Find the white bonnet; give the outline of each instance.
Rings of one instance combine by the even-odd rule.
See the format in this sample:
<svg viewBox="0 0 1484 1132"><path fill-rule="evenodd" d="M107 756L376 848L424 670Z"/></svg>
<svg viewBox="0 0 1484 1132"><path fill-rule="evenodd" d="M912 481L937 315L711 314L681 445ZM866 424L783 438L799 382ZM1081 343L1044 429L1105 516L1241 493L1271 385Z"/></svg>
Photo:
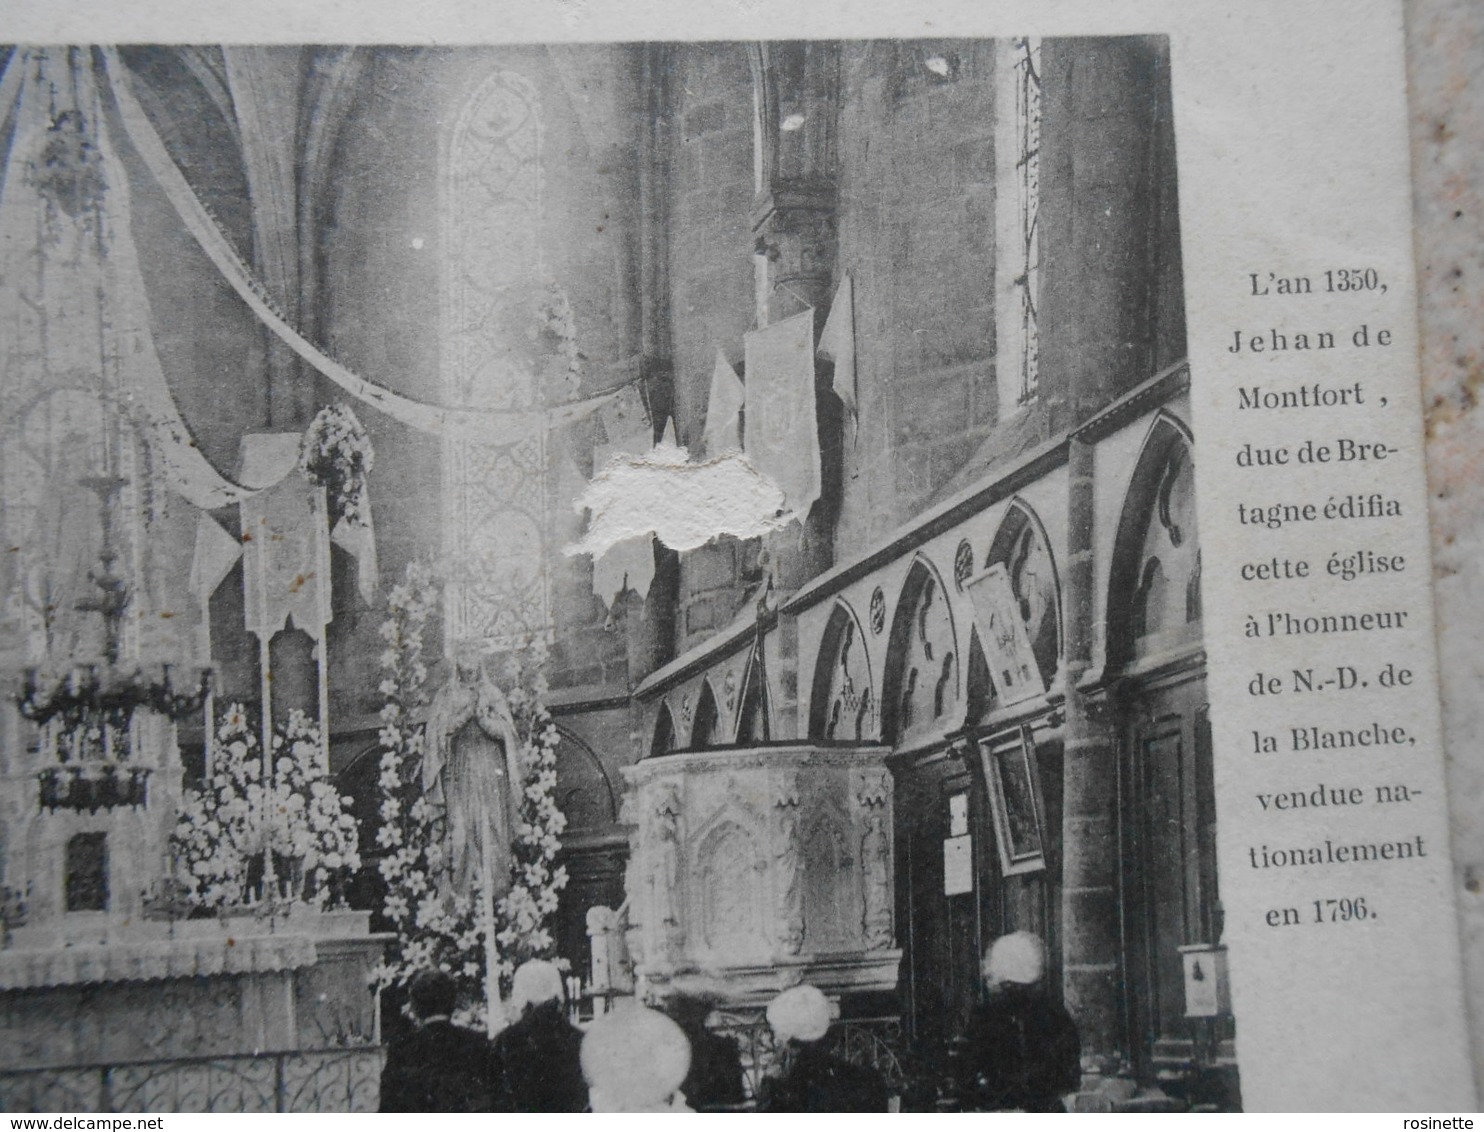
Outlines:
<svg viewBox="0 0 1484 1132"><path fill-rule="evenodd" d="M527 1006L534 1006L553 1000L561 1002L564 992L563 980L559 970L551 962L540 959L531 959L520 965L514 973L509 1006L513 1016L518 1018Z"/></svg>
<svg viewBox="0 0 1484 1132"><path fill-rule="evenodd" d="M820 990L810 984L800 984L782 992L771 1001L766 1010L767 1021L779 1040L793 1039L803 1042L817 1041L825 1035L830 1025L831 1013L829 1000Z"/></svg>
<svg viewBox="0 0 1484 1132"><path fill-rule="evenodd" d="M985 957L983 968L986 980L991 986L1006 983L1026 985L1038 982L1044 974L1045 964L1044 948L1040 939L1032 933L1022 931L1003 936L995 940Z"/></svg>
<svg viewBox="0 0 1484 1132"><path fill-rule="evenodd" d="M657 1011L636 1005L625 1005L594 1020L583 1038L580 1055L583 1073L590 1086L590 1103L593 1111L645 1111L668 1100L678 1090L689 1070L691 1054L688 1038L676 1023Z"/></svg>

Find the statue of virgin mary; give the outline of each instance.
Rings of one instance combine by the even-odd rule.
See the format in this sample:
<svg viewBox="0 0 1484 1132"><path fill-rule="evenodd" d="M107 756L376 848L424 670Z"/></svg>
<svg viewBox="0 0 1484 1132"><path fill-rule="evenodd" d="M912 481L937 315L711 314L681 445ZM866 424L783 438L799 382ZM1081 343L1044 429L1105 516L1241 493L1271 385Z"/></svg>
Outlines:
<svg viewBox="0 0 1484 1132"><path fill-rule="evenodd" d="M519 757L521 744L509 705L502 691L488 674L478 646L466 642L455 648L452 674L432 700L426 724L421 774L424 797L436 812L435 835L440 835L446 858L445 884L439 886L465 895L489 873L488 899L501 897L511 888L512 845L518 818L522 776Z"/></svg>

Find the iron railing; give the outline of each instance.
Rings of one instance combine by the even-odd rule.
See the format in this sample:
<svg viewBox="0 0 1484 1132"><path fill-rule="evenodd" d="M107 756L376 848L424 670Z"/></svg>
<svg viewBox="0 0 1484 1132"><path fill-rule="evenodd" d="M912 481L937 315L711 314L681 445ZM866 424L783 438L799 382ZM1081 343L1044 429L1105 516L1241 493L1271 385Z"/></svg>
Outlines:
<svg viewBox="0 0 1484 1132"><path fill-rule="evenodd" d="M68 1112L115 1113L190 1112L374 1112L378 1108L380 1075L384 1059L384 1046L363 1047L131 1062L97 1065L0 1071L0 1111L45 1113Z"/></svg>

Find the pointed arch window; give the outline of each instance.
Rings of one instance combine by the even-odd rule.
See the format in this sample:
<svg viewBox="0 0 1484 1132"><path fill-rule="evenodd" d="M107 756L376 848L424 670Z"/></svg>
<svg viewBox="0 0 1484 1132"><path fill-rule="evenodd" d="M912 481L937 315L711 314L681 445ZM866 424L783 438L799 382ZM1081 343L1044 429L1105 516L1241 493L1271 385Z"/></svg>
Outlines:
<svg viewBox="0 0 1484 1132"><path fill-rule="evenodd" d="M544 401L529 332L538 314L533 297L542 293L542 112L536 86L519 74L500 70L484 81L465 104L447 139L443 156L442 255L442 397L446 403L462 407L509 411L537 407ZM547 436L538 430L514 444L499 446L461 439L445 441L443 456L445 550L450 574L445 609L449 642L473 638L499 647L549 633L550 611L545 565Z"/></svg>
<svg viewBox="0 0 1484 1132"><path fill-rule="evenodd" d="M663 756L676 750L676 730L673 716L668 705L660 704L650 748L650 756Z"/></svg>

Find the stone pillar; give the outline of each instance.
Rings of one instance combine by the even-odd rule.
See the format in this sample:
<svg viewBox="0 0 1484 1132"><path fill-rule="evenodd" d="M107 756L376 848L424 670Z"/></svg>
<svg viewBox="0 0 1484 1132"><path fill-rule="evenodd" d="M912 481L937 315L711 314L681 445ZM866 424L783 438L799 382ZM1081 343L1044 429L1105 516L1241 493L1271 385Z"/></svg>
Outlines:
<svg viewBox="0 0 1484 1132"><path fill-rule="evenodd" d="M836 283L836 127L838 53L833 44L763 44L751 50L760 110L758 168L759 192L751 215L757 276L757 321L763 327L813 308L816 341L826 319ZM833 531L840 503L842 415L828 382L816 379L816 410L821 452L821 496L803 523L763 537L761 562L773 581L775 603L793 593L833 563ZM780 617L777 630L780 646L771 679L780 738L797 738L798 669L797 629L791 617Z"/></svg>
<svg viewBox="0 0 1484 1132"><path fill-rule="evenodd" d="M753 213L753 227L759 275L759 325L771 324L813 307L817 340L832 297L835 244L833 183L816 179L791 183L776 181L759 197ZM818 395L817 410L822 466L822 494L803 523L763 537L763 551L776 589L789 595L833 563L833 526L839 504L840 414L831 392Z"/></svg>
<svg viewBox="0 0 1484 1132"><path fill-rule="evenodd" d="M1123 1037L1120 1017L1120 941L1118 905L1117 782L1116 748L1109 729L1078 685L1092 663L1094 631L1094 452L1091 444L1073 437L1069 455L1069 542L1064 584L1066 623L1066 734L1063 765L1062 894L1063 987L1066 1004L1076 1019L1081 1033L1084 1063L1092 1062L1099 1072L1115 1073L1122 1058Z"/></svg>
<svg viewBox="0 0 1484 1132"><path fill-rule="evenodd" d="M1151 39L1132 37L1105 39L1046 39L1042 46L1043 100L1039 223L1042 275L1039 317L1041 390L1052 411L1054 429L1073 427L1092 409L1105 404L1153 373L1155 174L1153 152L1158 104L1159 48Z"/></svg>
<svg viewBox="0 0 1484 1132"><path fill-rule="evenodd" d="M1157 115L1160 48L1151 37L1047 40L1042 43L1042 113L1039 223L1042 278L1039 316L1041 393L1056 430L1071 429L1153 372L1154 228L1154 127ZM1121 1015L1116 735L1079 685L1093 666L1100 627L1095 621L1094 450L1074 436L1069 453L1069 541L1065 585L1067 702L1062 842L1063 983L1066 1000L1082 1032L1084 1058L1099 1072L1117 1072L1126 1054Z"/></svg>
<svg viewBox="0 0 1484 1132"><path fill-rule="evenodd" d="M636 171L639 237L638 260L640 283L636 297L640 340L642 389L651 419L657 424L674 411L674 371L669 300L670 295L667 197L664 174L669 162L667 135L669 50L663 43L640 46L644 117L638 133L640 150ZM677 553L657 544L656 570L644 602L627 605L628 676L631 687L674 656L675 610L679 602L680 571Z"/></svg>

